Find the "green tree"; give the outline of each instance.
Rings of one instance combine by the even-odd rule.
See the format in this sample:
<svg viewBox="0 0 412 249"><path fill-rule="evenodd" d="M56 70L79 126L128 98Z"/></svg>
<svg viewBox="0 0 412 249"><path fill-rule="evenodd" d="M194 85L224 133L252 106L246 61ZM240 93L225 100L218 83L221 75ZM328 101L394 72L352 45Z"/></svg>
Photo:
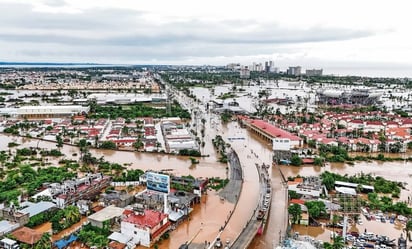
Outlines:
<svg viewBox="0 0 412 249"><path fill-rule="evenodd" d="M69 206L64 209L64 214L67 223L72 224L76 223L81 220L81 215L77 206Z"/></svg>
<svg viewBox="0 0 412 249"><path fill-rule="evenodd" d="M33 248L36 249L50 249L52 248L51 237L49 233L44 233L38 242L35 243Z"/></svg>
<svg viewBox="0 0 412 249"><path fill-rule="evenodd" d="M321 166L325 166L323 165L324 159L323 157L322 157L315 157L314 161L314 165Z"/></svg>
<svg viewBox="0 0 412 249"><path fill-rule="evenodd" d="M80 139L78 145L80 149L80 159L83 160L83 157L86 153L87 155L88 150L88 146L87 141L86 139Z"/></svg>
<svg viewBox="0 0 412 249"><path fill-rule="evenodd" d="M339 236L335 236L333 241L332 248L330 249L342 249L346 246L345 245L343 237Z"/></svg>
<svg viewBox="0 0 412 249"><path fill-rule="evenodd" d="M304 203L307 206L310 217L314 218L318 218L325 214L326 214L326 207L323 201L308 201Z"/></svg>
<svg viewBox="0 0 412 249"><path fill-rule="evenodd" d="M301 158L297 155L293 155L291 159L291 165L295 166L299 166L302 165L303 162Z"/></svg>
<svg viewBox="0 0 412 249"><path fill-rule="evenodd" d="M106 149L111 149L113 150L117 148L117 146L115 142L109 140L107 141L102 142L102 143L99 148Z"/></svg>
<svg viewBox="0 0 412 249"><path fill-rule="evenodd" d="M289 214L292 216L292 223L295 224L301 219L302 209L301 211L301 206L298 204L292 204L288 209Z"/></svg>
<svg viewBox="0 0 412 249"><path fill-rule="evenodd" d="M142 138L138 138L136 141L136 142L133 143L133 147L137 150L139 150L144 147L144 144L142 140L140 139Z"/></svg>

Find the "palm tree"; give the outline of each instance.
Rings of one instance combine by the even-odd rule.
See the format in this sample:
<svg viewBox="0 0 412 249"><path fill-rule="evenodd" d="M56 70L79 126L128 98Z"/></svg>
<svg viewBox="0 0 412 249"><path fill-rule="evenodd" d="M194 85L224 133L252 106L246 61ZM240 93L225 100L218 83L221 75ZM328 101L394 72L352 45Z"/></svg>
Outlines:
<svg viewBox="0 0 412 249"><path fill-rule="evenodd" d="M69 224L73 224L77 222L81 219L81 215L77 206L69 206L64 209L64 212L66 220Z"/></svg>
<svg viewBox="0 0 412 249"><path fill-rule="evenodd" d="M51 241L51 237L49 233L44 233L40 239L40 240L35 243L33 248L36 249L51 249L52 247Z"/></svg>
<svg viewBox="0 0 412 249"><path fill-rule="evenodd" d="M343 237L339 236L335 236L337 237L334 237L333 243L331 249L343 249L345 245Z"/></svg>

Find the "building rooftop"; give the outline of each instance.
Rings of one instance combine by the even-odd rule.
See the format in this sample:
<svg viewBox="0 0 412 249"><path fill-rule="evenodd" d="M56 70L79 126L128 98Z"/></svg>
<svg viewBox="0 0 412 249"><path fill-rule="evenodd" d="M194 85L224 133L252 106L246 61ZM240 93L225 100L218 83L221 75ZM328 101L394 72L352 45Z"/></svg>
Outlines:
<svg viewBox="0 0 412 249"><path fill-rule="evenodd" d="M131 223L143 227L148 227L152 228L159 224L163 219L168 217L168 215L167 214L152 210L145 210L143 214L131 214L122 220L125 222Z"/></svg>
<svg viewBox="0 0 412 249"><path fill-rule="evenodd" d="M113 240L117 242L122 244L126 244L133 239L131 238L133 237L130 237L124 234L117 232L113 232L108 238L108 239Z"/></svg>
<svg viewBox="0 0 412 249"><path fill-rule="evenodd" d="M277 127L265 121L261 120L251 120L251 125L256 127L265 132L269 135L274 138L277 137L283 138L287 138L293 141L298 141L302 140L301 138L291 133Z"/></svg>
<svg viewBox="0 0 412 249"><path fill-rule="evenodd" d="M12 232L12 234L17 241L25 243L31 245L35 244L38 240L39 241L43 234L35 230L31 229L27 227L22 227L16 230L17 231Z"/></svg>
<svg viewBox="0 0 412 249"><path fill-rule="evenodd" d="M88 217L89 220L93 220L102 222L108 220L113 219L113 218L122 216L124 209L122 208L117 207L113 206L109 206L89 216Z"/></svg>
<svg viewBox="0 0 412 249"><path fill-rule="evenodd" d="M66 109L86 109L83 106L77 105L58 106L54 106L48 105L50 106L41 105L43 106L23 106L18 109L21 110L36 110L53 109L57 110Z"/></svg>
<svg viewBox="0 0 412 249"><path fill-rule="evenodd" d="M18 223L14 223L6 220L2 220L1 222L0 220L0 235L6 234L7 233L19 227L20 225Z"/></svg>
<svg viewBox="0 0 412 249"><path fill-rule="evenodd" d="M22 203L22 205L26 205L29 206L19 211L20 212L25 213L29 213L29 217L31 217L38 214L46 211L56 206L57 205L51 202L43 201L41 201L37 203L27 202Z"/></svg>

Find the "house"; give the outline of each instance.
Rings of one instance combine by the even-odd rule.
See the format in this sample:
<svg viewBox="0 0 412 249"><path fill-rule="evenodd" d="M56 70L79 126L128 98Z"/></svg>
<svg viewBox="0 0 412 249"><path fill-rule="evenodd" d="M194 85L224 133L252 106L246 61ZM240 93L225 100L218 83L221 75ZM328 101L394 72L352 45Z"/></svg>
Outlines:
<svg viewBox="0 0 412 249"><path fill-rule="evenodd" d="M102 175L100 172L95 174L89 174L82 178L74 180L68 180L64 181L62 185L56 184L55 183L51 190L54 193L58 193L55 199L56 203L58 207L62 208L75 202L82 199L92 199L101 192L101 190L109 186L111 181L111 177Z"/></svg>
<svg viewBox="0 0 412 249"><path fill-rule="evenodd" d="M355 120L351 120L349 121L347 126L354 129L363 129L365 127L364 122L364 121L357 119L353 119Z"/></svg>
<svg viewBox="0 0 412 249"><path fill-rule="evenodd" d="M300 206L302 211L299 221L298 219L298 224L305 225L309 225L309 216L307 207L303 204L305 204L305 201L300 199L291 199L289 203L291 205L296 204Z"/></svg>
<svg viewBox="0 0 412 249"><path fill-rule="evenodd" d="M41 201L36 203L32 203L32 202L27 201L22 203L21 202L20 207L26 207L18 211L22 213L28 213L29 215L29 217L34 217L33 216L50 210L54 208L56 208L56 204L46 201Z"/></svg>
<svg viewBox="0 0 412 249"><path fill-rule="evenodd" d="M130 237L118 232L114 232L107 238L112 241L109 244L109 248L112 249L123 249L127 247L128 248L133 248L135 244L131 244L133 237Z"/></svg>
<svg viewBox="0 0 412 249"><path fill-rule="evenodd" d="M319 198L323 190L323 186L319 177L308 177L306 178L297 178L293 181L288 181L288 190L293 191L294 191L298 194L300 194L306 196L310 198Z"/></svg>
<svg viewBox="0 0 412 249"><path fill-rule="evenodd" d="M191 186L193 193L200 197L206 190L207 185L209 181L208 180L207 178L199 178L195 179L195 178L184 177L172 176L171 179L171 184L179 184L185 186Z"/></svg>
<svg viewBox="0 0 412 249"><path fill-rule="evenodd" d="M123 219L121 223L121 233L125 235L133 238L132 242L136 245L141 245L145 247L149 247L156 241L166 232L170 230L170 223L168 219L168 215L164 213L158 211L150 210L145 210L141 212L134 212L130 210L126 210L124 213L125 217Z"/></svg>
<svg viewBox="0 0 412 249"><path fill-rule="evenodd" d="M168 196L168 209L169 220L173 222L177 222L185 217L193 210L192 206L196 203L200 203L200 197L192 193L187 192L183 191L175 191L177 192L170 193Z"/></svg>
<svg viewBox="0 0 412 249"><path fill-rule="evenodd" d="M18 241L29 245L33 245L38 242L41 239L42 235L43 234L33 229L26 227L22 227L18 229L11 233L14 238Z"/></svg>
<svg viewBox="0 0 412 249"><path fill-rule="evenodd" d="M367 131L374 132L378 132L384 129L385 129L385 125L380 121L366 121L365 123L364 132L369 132Z"/></svg>
<svg viewBox="0 0 412 249"><path fill-rule="evenodd" d="M105 208L89 216L88 215L88 220L91 224L92 225L101 228L103 228L105 222L109 222L110 224L114 223L114 220L121 217L125 209L113 206L109 206Z"/></svg>
<svg viewBox="0 0 412 249"><path fill-rule="evenodd" d="M134 196L129 194L125 191L112 191L105 193L101 194L101 198L100 200L106 204L104 205L115 205L115 206L123 208L128 205L134 200Z"/></svg>

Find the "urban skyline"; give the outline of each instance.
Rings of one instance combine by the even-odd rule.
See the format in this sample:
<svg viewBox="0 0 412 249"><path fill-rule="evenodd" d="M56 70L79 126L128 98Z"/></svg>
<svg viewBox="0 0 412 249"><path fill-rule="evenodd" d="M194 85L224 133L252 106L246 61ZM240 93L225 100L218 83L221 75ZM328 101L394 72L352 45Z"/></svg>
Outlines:
<svg viewBox="0 0 412 249"><path fill-rule="evenodd" d="M253 3L227 1L223 3L215 1L201 2L180 1L171 3L158 1L143 2L125 1L103 1L52 0L36 1L0 0L0 8L9 10L0 17L3 24L0 30L0 44L3 48L0 54L1 61L56 62L80 62L114 64L126 64L225 65L232 62L238 62L244 64L254 61L275 60L278 66L301 65L308 68L325 68L325 73L335 73L334 68L352 68L403 71L393 76L410 76L411 39L408 24L407 1L402 4L377 3L372 1L332 3L324 0L287 2L261 0Z"/></svg>

